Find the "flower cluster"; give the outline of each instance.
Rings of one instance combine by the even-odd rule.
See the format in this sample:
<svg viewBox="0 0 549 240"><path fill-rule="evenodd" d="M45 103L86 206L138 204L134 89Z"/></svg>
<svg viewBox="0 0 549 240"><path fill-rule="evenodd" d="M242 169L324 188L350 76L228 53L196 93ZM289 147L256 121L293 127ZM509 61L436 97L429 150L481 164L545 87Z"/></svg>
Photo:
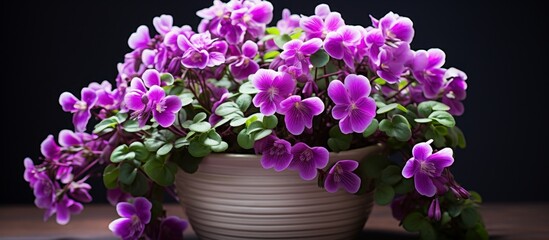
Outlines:
<svg viewBox="0 0 549 240"><path fill-rule="evenodd" d="M109 82L93 83L82 89L80 99L69 93L60 94L59 102L63 110L72 114L75 132L67 130L60 131L57 144L53 136L48 136L40 146L44 161L36 166L29 158L25 159L25 179L34 191L36 206L45 210L45 220L56 213L58 224L68 223L70 214L82 212L83 204L92 200L86 180L99 171L109 192L109 201L116 206L120 217L108 226L121 239L168 239L181 238L187 222L158 210L165 192L173 195L175 174L179 170L196 172L195 161L182 160L182 156L199 159L213 152L261 154L261 165L266 169L296 171L304 181L316 180L327 192L346 191L354 195L374 191L377 204L392 204L394 215L408 231L419 231L423 237L484 235L483 223L477 218L460 218L461 211L477 214L475 208L480 201L478 194L466 190L456 182L449 169L454 161L452 148L465 147L465 140L453 117L464 113L463 101L466 96L466 74L455 68L444 68L446 55L441 49L411 50L410 45L414 37L413 23L410 19L391 12L380 18L370 17L371 26L348 25L341 15L325 4L318 5L313 16L296 15L285 9L275 27L266 26L273 20L273 4L262 0L214 0L213 6L196 12L202 20L196 31L190 26L174 26L172 16L162 15L152 19L156 34L152 37L147 26L140 26L128 39L129 51L119 65L114 88ZM346 159L331 163L329 153L371 146L381 145L379 155L372 159ZM98 121L91 130L89 120Z"/></svg>

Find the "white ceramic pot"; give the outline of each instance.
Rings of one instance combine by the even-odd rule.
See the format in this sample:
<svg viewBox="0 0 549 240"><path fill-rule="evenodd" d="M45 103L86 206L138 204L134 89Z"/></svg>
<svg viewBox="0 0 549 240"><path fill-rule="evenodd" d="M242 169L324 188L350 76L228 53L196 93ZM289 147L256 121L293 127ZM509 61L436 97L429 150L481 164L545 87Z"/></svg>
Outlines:
<svg viewBox="0 0 549 240"><path fill-rule="evenodd" d="M179 196L189 218L191 225L200 239L217 239L221 240L242 239L309 239L320 240L353 239L360 233L373 207L373 192L358 196L350 194L341 189L335 193L329 193L318 187L316 179L311 181L303 181L296 171L286 170L282 172L276 172L272 169L266 170L261 167L259 155L235 154L211 154L203 159L197 172L191 175L180 170L176 177L176 184ZM375 146L336 153L330 153L330 162L346 159L361 160L377 152L380 148Z"/></svg>

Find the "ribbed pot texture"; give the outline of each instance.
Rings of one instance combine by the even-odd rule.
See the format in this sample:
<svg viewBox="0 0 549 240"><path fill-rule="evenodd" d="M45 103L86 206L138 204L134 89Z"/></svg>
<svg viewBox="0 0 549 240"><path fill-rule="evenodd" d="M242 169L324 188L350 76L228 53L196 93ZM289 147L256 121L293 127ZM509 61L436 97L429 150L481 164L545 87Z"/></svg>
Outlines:
<svg viewBox="0 0 549 240"><path fill-rule="evenodd" d="M191 175L180 170L176 177L176 184L179 196L189 218L191 225L200 239L217 239L221 240L242 239L303 239L320 240L353 239L360 233L373 207L373 192L358 196L350 194L341 189L335 193L329 193L318 187L316 179L311 181L303 181L296 171L287 170L280 172L263 169L260 163L261 155L235 154L211 154L203 159L197 172ZM380 149L377 145L364 148L330 154L330 162L347 159L367 161L367 156L374 154Z"/></svg>

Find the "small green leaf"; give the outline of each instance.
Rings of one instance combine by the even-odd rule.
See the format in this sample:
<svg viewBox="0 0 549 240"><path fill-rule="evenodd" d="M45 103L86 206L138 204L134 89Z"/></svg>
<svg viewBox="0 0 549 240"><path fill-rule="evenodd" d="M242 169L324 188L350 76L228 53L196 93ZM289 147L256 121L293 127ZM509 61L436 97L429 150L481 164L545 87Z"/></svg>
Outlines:
<svg viewBox="0 0 549 240"><path fill-rule="evenodd" d="M173 184L175 179L175 174L177 171L177 167L174 163L170 162L165 162L160 159L155 159L147 162L142 168L145 172L153 181L162 186L169 186Z"/></svg>
<svg viewBox="0 0 549 240"><path fill-rule="evenodd" d="M402 180L398 184L394 186L395 193L398 194L404 194L412 191L413 189L414 191L414 184L412 180L410 179L402 178Z"/></svg>
<svg viewBox="0 0 549 240"><path fill-rule="evenodd" d="M150 125L146 125L142 127L139 127L139 123L137 121L133 120L127 120L123 125L123 130L130 133L138 132L142 130L144 130L145 131L150 129L151 127Z"/></svg>
<svg viewBox="0 0 549 240"><path fill-rule="evenodd" d="M239 92L245 94L255 94L259 92L259 90L255 88L251 82L249 81L244 83L239 87Z"/></svg>
<svg viewBox="0 0 549 240"><path fill-rule="evenodd" d="M127 145L123 144L114 149L110 157L111 162L116 163L121 162L125 160L131 160L135 158L135 153L130 151L129 147Z"/></svg>
<svg viewBox="0 0 549 240"><path fill-rule="evenodd" d="M471 228L475 226L480 220L480 216L476 209L470 207L462 210L460 217L462 221L466 228Z"/></svg>
<svg viewBox="0 0 549 240"><path fill-rule="evenodd" d="M445 111L450 109L448 106L442 103L435 101L427 101L420 103L418 106L418 112L419 112L421 116L426 117L430 115L433 111Z"/></svg>
<svg viewBox="0 0 549 240"><path fill-rule="evenodd" d="M452 218L450 217L449 213L445 211L445 212L442 213L441 222L440 221L441 225L445 225L450 222Z"/></svg>
<svg viewBox="0 0 549 240"><path fill-rule="evenodd" d="M138 172L135 178L135 179L131 185L123 184L121 186L122 190L126 192L129 192L133 197L141 196L145 195L149 190L150 186L148 181L146 177L142 173Z"/></svg>
<svg viewBox="0 0 549 240"><path fill-rule="evenodd" d="M384 79L380 78L376 78L374 81L374 83L381 85L385 85L387 83Z"/></svg>
<svg viewBox="0 0 549 240"><path fill-rule="evenodd" d="M322 49L319 49L319 50L310 56L310 60L311 64L315 67L323 67L328 63L330 58L328 54Z"/></svg>
<svg viewBox="0 0 549 240"><path fill-rule="evenodd" d="M276 127L278 123L278 119L275 115L271 115L269 116L265 116L263 119L263 125L265 129L272 129Z"/></svg>
<svg viewBox="0 0 549 240"><path fill-rule="evenodd" d="M252 100L252 97L248 94L242 94L236 99L236 103L241 111L244 112L248 109L251 104Z"/></svg>
<svg viewBox="0 0 549 240"><path fill-rule="evenodd" d="M387 167L382 171L381 178L381 180L385 183L389 185L393 185L397 183L402 179L401 170L399 167L392 165Z"/></svg>
<svg viewBox="0 0 549 240"><path fill-rule="evenodd" d="M435 231L433 227L428 221L424 221L420 226L420 238L423 240L437 240L437 236Z"/></svg>
<svg viewBox="0 0 549 240"><path fill-rule="evenodd" d="M440 124L442 125L450 128L455 126L455 121L452 115L447 112L443 111L434 111L427 117L429 118L436 121Z"/></svg>
<svg viewBox="0 0 549 240"><path fill-rule="evenodd" d="M203 157L207 155L211 152L211 150L210 146L207 146L197 141L192 141L189 145L188 150L190 154L194 157L199 157L197 158Z"/></svg>
<svg viewBox="0 0 549 240"><path fill-rule="evenodd" d="M255 132L257 132L263 130L263 123L259 121L254 121L256 122L252 122L248 127L247 125L247 134L251 134Z"/></svg>
<svg viewBox="0 0 549 240"><path fill-rule="evenodd" d="M469 191L470 195L470 198L469 199L478 204L482 203L482 198L480 194L478 192L474 191Z"/></svg>
<svg viewBox="0 0 549 240"><path fill-rule="evenodd" d="M366 129L363 133L363 137L365 137L365 138L371 135L376 132L378 128L378 124L379 124L377 119L373 119L369 126Z"/></svg>
<svg viewBox="0 0 549 240"><path fill-rule="evenodd" d="M207 122L196 122L198 123L191 124L189 127L190 130L193 131L202 133L207 132L211 129L211 124Z"/></svg>
<svg viewBox="0 0 549 240"><path fill-rule="evenodd" d="M170 160L175 163L184 171L188 173L193 173L197 171L202 158L194 157L188 152L188 151L185 150L181 151L176 151L171 155Z"/></svg>
<svg viewBox="0 0 549 240"><path fill-rule="evenodd" d="M227 142L222 141L220 144L213 146L211 146L211 150L214 152L223 152L228 149L228 145Z"/></svg>
<svg viewBox="0 0 549 240"><path fill-rule="evenodd" d="M263 57L265 60L269 59L273 59L277 57L280 53L281 52L274 50L276 51L270 51L264 54Z"/></svg>
<svg viewBox="0 0 549 240"><path fill-rule="evenodd" d="M144 144L140 142L134 142L129 146L129 150L135 153L135 159L136 159L143 162L144 161L149 157L150 153L146 148Z"/></svg>
<svg viewBox="0 0 549 240"><path fill-rule="evenodd" d="M465 239L470 240L488 240L489 238L488 232L487 231L483 225L479 223L474 228L468 229L465 235Z"/></svg>
<svg viewBox="0 0 549 240"><path fill-rule="evenodd" d="M221 116L225 116L235 112L240 111L240 109L238 105L236 103L232 102L225 102L217 107L215 111L215 114Z"/></svg>
<svg viewBox="0 0 549 240"><path fill-rule="evenodd" d="M184 107L192 103L193 102L193 98L185 96L181 95L183 96L179 96L180 101L181 99L182 107ZM179 110L182 111L186 111L184 110Z"/></svg>
<svg viewBox="0 0 549 240"><path fill-rule="evenodd" d="M184 146L188 146L190 142L189 141L186 136L181 138L177 139L174 143L175 148L180 148Z"/></svg>
<svg viewBox="0 0 549 240"><path fill-rule="evenodd" d="M193 119L193 123L198 123L203 121L207 118L207 114L203 112L200 112L196 114Z"/></svg>
<svg viewBox="0 0 549 240"><path fill-rule="evenodd" d="M248 118L235 118L230 122L230 126L235 127L237 127L245 124Z"/></svg>
<svg viewBox="0 0 549 240"><path fill-rule="evenodd" d="M103 182L106 188L109 189L113 189L117 187L118 185L119 169L116 165L110 164L104 169L103 174Z"/></svg>
<svg viewBox="0 0 549 240"><path fill-rule="evenodd" d="M129 185L132 184L136 177L138 169L132 164L128 163L123 163L119 166L120 170L119 177L119 181L123 184Z"/></svg>
<svg viewBox="0 0 549 240"><path fill-rule="evenodd" d="M386 168L390 163L389 159L385 156L380 154L376 154L378 155L369 156L363 159L360 164L359 167L364 170L366 177L374 179L375 178L379 178L381 175L382 170Z"/></svg>
<svg viewBox="0 0 549 240"><path fill-rule="evenodd" d="M113 117L107 118L103 120L94 127L93 133L99 133L105 130L110 128L114 128L118 123L117 119L114 115Z"/></svg>
<svg viewBox="0 0 549 240"><path fill-rule="evenodd" d="M432 119L428 118L418 118L414 119L415 122L420 123L428 123L432 122Z"/></svg>
<svg viewBox="0 0 549 240"><path fill-rule="evenodd" d="M462 206L458 205L450 205L448 208L448 212L450 216L454 218L459 216L459 214L460 216L463 209Z"/></svg>
<svg viewBox="0 0 549 240"><path fill-rule="evenodd" d="M162 73L160 77L161 81L165 83L167 84L165 85L169 85L168 86L173 84L174 82L174 77L169 73Z"/></svg>
<svg viewBox="0 0 549 240"><path fill-rule="evenodd" d="M272 130L270 129L265 129L261 131L256 134L255 135L254 140L256 141L264 138L268 136L272 133Z"/></svg>
<svg viewBox="0 0 549 240"><path fill-rule="evenodd" d="M376 188L374 194L374 199L377 204L382 205L386 205L390 203L394 197L395 193L393 188L388 185L383 184L376 186Z"/></svg>
<svg viewBox="0 0 549 240"><path fill-rule="evenodd" d="M267 28L266 29L266 33L270 35L280 35L280 30L276 27L269 27Z"/></svg>
<svg viewBox="0 0 549 240"><path fill-rule="evenodd" d="M299 39L302 34L303 30L300 28L296 28L295 30L294 28L294 33L293 33L290 35L291 39Z"/></svg>
<svg viewBox="0 0 549 240"><path fill-rule="evenodd" d="M393 103L386 105L378 109L376 113L379 114L383 114L398 108L400 110L404 112L405 112L409 111L404 107L401 105L397 103Z"/></svg>
<svg viewBox="0 0 549 240"><path fill-rule="evenodd" d="M174 145L171 143L167 143L162 146L162 147L158 149L156 153L158 154L156 155L163 156L167 154L173 149Z"/></svg>
<svg viewBox="0 0 549 240"><path fill-rule="evenodd" d="M390 137L394 137L398 140L403 142L407 141L411 138L412 134L411 131L410 126L407 119L403 116L398 114L395 114L391 120L387 119L383 119L380 123L379 125L379 129L384 132Z"/></svg>
<svg viewBox="0 0 549 240"><path fill-rule="evenodd" d="M253 148L254 144L254 142L250 134L247 134L246 129L242 129L238 135L237 138L237 142L239 145L240 146L245 149L249 149Z"/></svg>
<svg viewBox="0 0 549 240"><path fill-rule="evenodd" d="M292 39L289 35L285 34L281 35L279 35L274 37L273 39L276 45L281 49L283 49L283 45L288 42L292 40Z"/></svg>
<svg viewBox="0 0 549 240"><path fill-rule="evenodd" d="M403 226L407 231L412 232L419 232L423 224L427 221L426 219L421 213L417 212L412 212L405 217L402 223Z"/></svg>
<svg viewBox="0 0 549 240"><path fill-rule="evenodd" d="M458 138L458 146L461 148L465 148L466 146L466 140L464 135L462 131L457 126L453 129L456 131Z"/></svg>

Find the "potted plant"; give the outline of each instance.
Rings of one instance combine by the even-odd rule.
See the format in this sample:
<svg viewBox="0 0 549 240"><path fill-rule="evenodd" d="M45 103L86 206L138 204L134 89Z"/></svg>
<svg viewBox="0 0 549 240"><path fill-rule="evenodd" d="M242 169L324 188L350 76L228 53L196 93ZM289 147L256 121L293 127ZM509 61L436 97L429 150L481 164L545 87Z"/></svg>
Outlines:
<svg viewBox="0 0 549 240"><path fill-rule="evenodd" d="M199 237L208 239L279 238L342 239L354 237L362 229L374 202L382 205L391 204L393 214L407 231L418 232L423 239L488 238L477 208L482 198L476 193L467 191L456 182L449 169L454 160L452 148L465 147L465 140L453 117L462 114L467 85L465 73L455 68L444 68L445 54L441 49L410 50L414 29L410 19L391 12L378 19L371 16L371 26L347 25L341 15L324 4L318 5L313 16L295 15L285 8L276 26L266 27L273 19L273 5L267 1L230 1L226 3L215 0L213 6L196 12L203 20L195 31L190 26L174 27L172 16L164 15L152 19L157 34L151 37L148 26L141 26L129 37L128 44L132 50L119 65L115 86L108 82L92 83L83 88L79 97L67 92L61 94L59 102L63 110L72 114L74 130L62 130L56 138L51 134L41 143L42 163L26 158L24 177L34 192L36 206L45 210L45 220L55 215L59 224L67 224L71 214L82 212L83 204L91 201L87 179L100 171L108 191L108 198L121 216L109 225L114 234L123 239L180 239L188 223L175 216L167 216L162 207L165 192L184 203L192 224Z"/></svg>

